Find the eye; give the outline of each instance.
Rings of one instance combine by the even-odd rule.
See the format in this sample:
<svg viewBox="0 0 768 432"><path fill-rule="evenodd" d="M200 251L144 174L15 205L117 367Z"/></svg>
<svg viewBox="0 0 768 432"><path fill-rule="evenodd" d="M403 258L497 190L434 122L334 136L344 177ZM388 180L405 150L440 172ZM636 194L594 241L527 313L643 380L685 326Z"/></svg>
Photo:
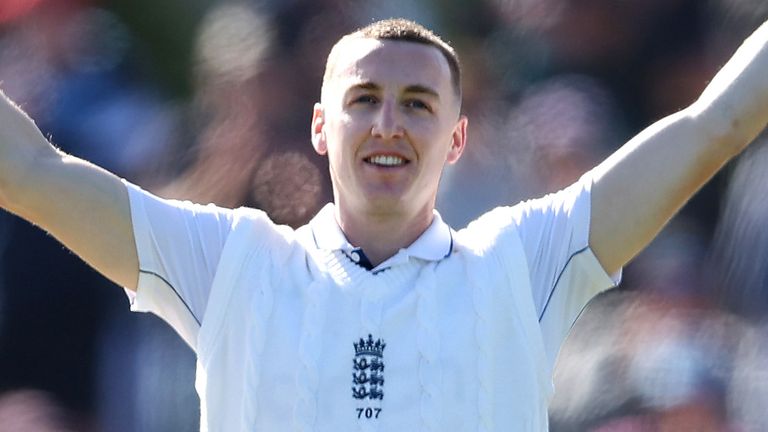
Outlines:
<svg viewBox="0 0 768 432"><path fill-rule="evenodd" d="M405 107L417 110L423 110L431 112L431 108L430 105L423 101L419 99L409 99L404 102Z"/></svg>
<svg viewBox="0 0 768 432"><path fill-rule="evenodd" d="M374 96L369 94L363 94L353 99L352 102L354 104L374 104L378 103L378 99Z"/></svg>

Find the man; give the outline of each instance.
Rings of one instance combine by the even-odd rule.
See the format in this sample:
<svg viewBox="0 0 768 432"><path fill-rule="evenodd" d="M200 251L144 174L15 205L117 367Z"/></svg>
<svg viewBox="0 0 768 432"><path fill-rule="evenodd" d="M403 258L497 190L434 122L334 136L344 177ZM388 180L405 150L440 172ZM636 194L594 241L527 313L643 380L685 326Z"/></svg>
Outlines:
<svg viewBox="0 0 768 432"><path fill-rule="evenodd" d="M197 388L201 397L203 430L547 430L546 404L551 391L551 370L558 348L578 313L593 294L614 284L620 268L643 248L694 192L766 126L768 110L768 23L749 38L693 105L652 125L573 185L556 194L512 207L497 208L457 233L443 223L433 207L443 165L458 161L466 145L468 119L460 114L460 69L453 49L423 27L403 19L378 22L342 38L329 55L320 102L314 106L311 128L312 145L328 158L335 201L297 231L273 225L263 212L250 209L231 210L161 200L86 162L56 151L22 112L5 98L0 107L0 199L4 207L44 228L105 275L135 293L132 309L156 312L173 326L198 354Z"/></svg>

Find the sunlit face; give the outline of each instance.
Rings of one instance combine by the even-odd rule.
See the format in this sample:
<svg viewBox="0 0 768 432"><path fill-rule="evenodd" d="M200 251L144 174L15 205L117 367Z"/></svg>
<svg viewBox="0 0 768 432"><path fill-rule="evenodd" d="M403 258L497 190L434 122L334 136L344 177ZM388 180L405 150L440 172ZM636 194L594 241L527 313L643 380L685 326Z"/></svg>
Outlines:
<svg viewBox="0 0 768 432"><path fill-rule="evenodd" d="M332 73L326 82L322 102L315 106L313 121L313 143L318 153L328 155L335 200L342 211L382 214L395 213L408 216L431 213L443 167L458 160L464 147L466 134L466 118L459 116L459 100L453 89L448 63L437 48L417 43L359 38L343 42Z"/></svg>

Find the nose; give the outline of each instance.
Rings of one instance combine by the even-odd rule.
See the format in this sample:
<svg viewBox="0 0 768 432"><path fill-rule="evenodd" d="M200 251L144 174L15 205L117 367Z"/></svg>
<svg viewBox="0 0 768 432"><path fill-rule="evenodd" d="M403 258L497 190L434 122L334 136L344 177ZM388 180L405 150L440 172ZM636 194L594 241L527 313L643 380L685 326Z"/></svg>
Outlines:
<svg viewBox="0 0 768 432"><path fill-rule="evenodd" d="M397 139L402 137L404 132L402 126L397 110L397 105L392 101L384 101L379 105L379 109L376 114L371 131L372 136L383 139Z"/></svg>

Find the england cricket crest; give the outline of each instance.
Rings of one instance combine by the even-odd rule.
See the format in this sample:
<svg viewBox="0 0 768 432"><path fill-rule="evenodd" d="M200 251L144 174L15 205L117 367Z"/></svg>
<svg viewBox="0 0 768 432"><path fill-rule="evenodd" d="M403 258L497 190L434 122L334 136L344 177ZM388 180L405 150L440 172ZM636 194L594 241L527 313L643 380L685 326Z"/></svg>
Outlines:
<svg viewBox="0 0 768 432"><path fill-rule="evenodd" d="M381 411L380 403L384 396L384 369L383 354L386 344L380 339L374 340L370 333L366 341L363 337L357 342L353 343L355 354L353 359L352 386L352 397L366 406L356 408L358 418L378 418Z"/></svg>

